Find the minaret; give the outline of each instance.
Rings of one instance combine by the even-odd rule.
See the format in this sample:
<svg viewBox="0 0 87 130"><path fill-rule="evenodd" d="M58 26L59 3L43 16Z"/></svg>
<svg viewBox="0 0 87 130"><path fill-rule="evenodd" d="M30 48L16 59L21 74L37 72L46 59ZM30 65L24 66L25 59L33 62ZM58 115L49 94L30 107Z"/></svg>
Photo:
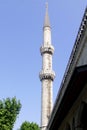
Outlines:
<svg viewBox="0 0 87 130"><path fill-rule="evenodd" d="M49 19L48 10L48 4L46 4L46 9L45 20L43 28L43 44L40 49L40 50L42 57L42 71L40 73L40 79L42 83L42 97L41 104L42 102L41 109L41 130L45 130L48 123L49 118L52 110L53 104L52 100L53 96L53 87L52 89L53 85L53 82L55 75L54 71L52 69L52 56L54 52L54 47L52 46L51 39L51 28Z"/></svg>

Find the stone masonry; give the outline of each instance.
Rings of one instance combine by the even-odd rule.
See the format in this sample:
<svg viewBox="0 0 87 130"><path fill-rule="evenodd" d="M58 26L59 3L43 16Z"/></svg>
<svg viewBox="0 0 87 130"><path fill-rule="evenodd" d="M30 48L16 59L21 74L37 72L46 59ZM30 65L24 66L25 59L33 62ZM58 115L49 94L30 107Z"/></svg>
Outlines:
<svg viewBox="0 0 87 130"><path fill-rule="evenodd" d="M41 130L45 130L48 123L49 118L52 111L53 104L52 101L53 93L52 95L53 91L52 89L53 83L53 82L55 75L54 71L52 69L52 56L54 52L54 48L51 43L51 29L49 20L48 11L48 5L46 5L46 10L45 21L43 29L43 44L40 49L40 50L42 57L42 69L39 76L40 76L40 79L42 83L42 90L41 95L42 93L41 108Z"/></svg>

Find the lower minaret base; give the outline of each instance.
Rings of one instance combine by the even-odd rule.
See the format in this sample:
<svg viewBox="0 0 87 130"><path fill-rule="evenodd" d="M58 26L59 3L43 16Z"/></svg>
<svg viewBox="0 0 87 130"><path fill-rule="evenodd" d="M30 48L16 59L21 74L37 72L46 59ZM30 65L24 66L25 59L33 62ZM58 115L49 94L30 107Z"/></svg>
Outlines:
<svg viewBox="0 0 87 130"><path fill-rule="evenodd" d="M52 101L52 80L48 79L50 80L47 79L44 79L42 82L42 104L41 109L42 107L41 116L41 130L45 130L47 126L49 119L52 109L53 104Z"/></svg>

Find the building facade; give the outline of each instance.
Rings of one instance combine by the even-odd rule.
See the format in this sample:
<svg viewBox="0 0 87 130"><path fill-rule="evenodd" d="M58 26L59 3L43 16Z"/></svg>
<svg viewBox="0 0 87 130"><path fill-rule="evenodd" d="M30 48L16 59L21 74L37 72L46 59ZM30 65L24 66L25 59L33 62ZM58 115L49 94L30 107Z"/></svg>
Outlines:
<svg viewBox="0 0 87 130"><path fill-rule="evenodd" d="M42 58L42 69L39 76L42 83L42 91L41 95L42 93L41 108L41 130L45 130L47 126L50 115L52 111L53 105L52 99L53 95L53 82L55 75L55 74L52 68L52 56L54 52L54 47L52 46L51 35L51 28L49 19L48 10L48 4L46 4L46 9L45 20L43 28L43 43L40 49L41 54Z"/></svg>
<svg viewBox="0 0 87 130"><path fill-rule="evenodd" d="M68 64L62 81L59 92L58 93L54 106L53 110L50 117L46 130L87 130L87 7L86 7L84 15L78 32L74 46L72 50Z"/></svg>

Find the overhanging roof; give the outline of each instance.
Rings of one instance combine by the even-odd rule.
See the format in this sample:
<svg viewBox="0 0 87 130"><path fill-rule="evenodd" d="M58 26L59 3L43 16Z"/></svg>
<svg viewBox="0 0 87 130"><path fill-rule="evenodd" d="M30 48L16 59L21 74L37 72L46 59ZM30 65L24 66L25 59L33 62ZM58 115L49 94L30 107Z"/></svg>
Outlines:
<svg viewBox="0 0 87 130"><path fill-rule="evenodd" d="M75 69L78 58L77 56L79 52L78 53L79 47L83 47L84 46L84 42L82 45L82 42L81 42L84 36L87 29L87 8L86 6L85 12L83 16L83 17L78 33L76 38L75 43L72 50L69 60L68 65L67 65L65 73L62 81L58 95L56 99L52 113L48 123L47 130L53 130L54 127L56 123L56 119L57 120L57 124L61 124L59 123L61 122L63 117L66 116L63 113L68 113L67 112L67 109L71 108L70 107L66 109L65 110L61 115L61 114L60 112L60 116L58 112L62 111L62 107L64 106L63 101L63 100L66 101L67 99L68 98L63 99L64 95L65 95L66 98L68 94L68 96L69 96L68 93L70 92L69 89L72 91L73 94L74 92L74 91L79 93L80 89L79 90L77 89L78 87L74 90L73 88L73 92L72 89L72 87L70 86L71 88L68 89L70 81L72 81L72 77L75 71L76 74L77 72L76 70L80 69L78 68ZM69 97L72 101L75 99L73 98L72 100L72 97ZM69 101L68 99L67 106L69 102ZM77 78L78 80L78 76L76 76ZM68 90L66 93L67 88ZM59 117L60 119L60 120L58 119ZM81 76L80 78L82 78ZM74 97L74 95L72 96ZM66 105L65 106L66 108Z"/></svg>
<svg viewBox="0 0 87 130"><path fill-rule="evenodd" d="M70 81L64 94L60 104L57 110L53 120L49 129L50 130L58 129L61 124L62 121L67 114L70 109L75 101L78 97L80 93L85 86L85 85L87 82L87 65L84 66L76 67L71 77Z"/></svg>

